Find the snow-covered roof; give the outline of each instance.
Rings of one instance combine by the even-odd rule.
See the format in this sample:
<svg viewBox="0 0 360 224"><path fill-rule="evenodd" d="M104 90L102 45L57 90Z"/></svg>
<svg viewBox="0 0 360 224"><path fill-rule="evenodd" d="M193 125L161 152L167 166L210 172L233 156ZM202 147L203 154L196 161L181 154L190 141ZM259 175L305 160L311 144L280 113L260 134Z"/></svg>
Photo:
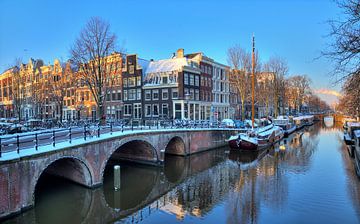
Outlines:
<svg viewBox="0 0 360 224"><path fill-rule="evenodd" d="M186 58L174 58L170 59L166 59L157 61L151 61L146 71L146 74L153 73L169 72L173 71L177 71L181 70L183 66L187 66L188 65L187 60Z"/></svg>

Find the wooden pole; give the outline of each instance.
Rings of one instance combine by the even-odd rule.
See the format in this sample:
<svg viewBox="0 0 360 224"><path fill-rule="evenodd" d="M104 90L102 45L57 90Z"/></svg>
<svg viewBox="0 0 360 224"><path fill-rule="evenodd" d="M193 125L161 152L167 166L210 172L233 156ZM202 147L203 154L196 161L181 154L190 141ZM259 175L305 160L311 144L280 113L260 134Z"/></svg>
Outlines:
<svg viewBox="0 0 360 224"><path fill-rule="evenodd" d="M120 190L121 184L120 168L120 166L119 165L115 165L114 168L114 189L115 191Z"/></svg>
<svg viewBox="0 0 360 224"><path fill-rule="evenodd" d="M254 92L255 86L255 38L253 33L252 44L252 128L254 128L254 116L255 112L254 101L255 95L254 97L255 91Z"/></svg>

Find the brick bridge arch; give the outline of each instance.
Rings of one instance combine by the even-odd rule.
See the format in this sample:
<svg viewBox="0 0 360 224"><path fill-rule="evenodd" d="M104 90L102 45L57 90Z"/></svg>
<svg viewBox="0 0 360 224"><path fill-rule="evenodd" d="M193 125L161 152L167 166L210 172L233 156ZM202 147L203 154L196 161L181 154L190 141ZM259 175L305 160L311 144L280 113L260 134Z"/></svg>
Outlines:
<svg viewBox="0 0 360 224"><path fill-rule="evenodd" d="M159 153L161 151L157 147L152 144L150 139L145 136L143 137L135 136L131 136L119 140L112 143L111 149L107 151L107 155L101 162L100 172L99 176L103 179L106 166L111 158L119 158L129 160L135 160L140 161L144 163L159 163L161 160ZM136 158L128 157L132 156Z"/></svg>
<svg viewBox="0 0 360 224"><path fill-rule="evenodd" d="M31 179L33 183L30 185L31 199L32 203L35 203L35 197L36 189L38 185L40 179L44 173L49 173L49 174L65 178L75 183L83 186L88 187L93 185L93 174L94 176L93 170L90 170L87 161L75 156L61 156L63 157L54 158L45 162L38 166L34 173L34 178Z"/></svg>

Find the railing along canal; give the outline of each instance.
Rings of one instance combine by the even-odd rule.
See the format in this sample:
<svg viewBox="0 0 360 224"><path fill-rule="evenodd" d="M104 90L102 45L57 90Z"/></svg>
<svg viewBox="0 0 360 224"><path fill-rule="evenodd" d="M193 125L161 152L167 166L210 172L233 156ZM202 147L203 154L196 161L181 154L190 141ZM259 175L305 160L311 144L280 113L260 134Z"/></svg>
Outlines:
<svg viewBox="0 0 360 224"><path fill-rule="evenodd" d="M45 131L37 131L28 133L24 133L0 136L0 159L4 153L16 151L18 155L21 150L34 148L37 152L40 146L49 146L56 147L57 143L68 142L71 144L74 139L84 139L84 141L95 138L99 138L103 135L109 133L112 135L112 133L128 131L151 130L161 129L196 128L196 129L203 128L224 128L218 123L212 123L208 121L190 121L176 120L164 122L159 120L150 125L134 125L132 121L130 125L114 125L111 123L105 126L96 125L96 126L73 127L56 129Z"/></svg>

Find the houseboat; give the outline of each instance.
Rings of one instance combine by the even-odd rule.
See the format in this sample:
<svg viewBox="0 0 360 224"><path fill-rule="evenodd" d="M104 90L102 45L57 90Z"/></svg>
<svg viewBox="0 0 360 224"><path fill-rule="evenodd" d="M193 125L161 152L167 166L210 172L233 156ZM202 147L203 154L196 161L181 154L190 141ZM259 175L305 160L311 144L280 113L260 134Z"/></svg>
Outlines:
<svg viewBox="0 0 360 224"><path fill-rule="evenodd" d="M347 146L349 153L351 157L354 157L355 141L355 133L353 133L357 130L360 130L360 122L348 122L347 124L347 128L344 132L344 139L345 143Z"/></svg>
<svg viewBox="0 0 360 224"><path fill-rule="evenodd" d="M284 133L281 127L276 126L272 125L268 125L255 131L250 131L247 133L241 133L235 136L231 136L228 141L229 145L231 149L244 150L252 151L261 150L269 147L274 144L274 143L279 141L284 137Z"/></svg>
<svg viewBox="0 0 360 224"><path fill-rule="evenodd" d="M288 136L295 131L296 131L297 128L295 124L287 117L283 116L276 117L278 118L273 120L274 125L278 126L282 128L284 132L284 137L286 137Z"/></svg>
<svg viewBox="0 0 360 224"><path fill-rule="evenodd" d="M298 117L294 117L293 120L293 121L296 126L296 129L299 130L304 127L305 123L305 122L302 116Z"/></svg>
<svg viewBox="0 0 360 224"><path fill-rule="evenodd" d="M302 116L302 118L304 121L304 125L306 126L310 126L314 124L314 116L312 115L304 115L306 116Z"/></svg>
<svg viewBox="0 0 360 224"><path fill-rule="evenodd" d="M356 173L360 178L360 130L355 130L354 133L354 148L355 165L355 169Z"/></svg>

